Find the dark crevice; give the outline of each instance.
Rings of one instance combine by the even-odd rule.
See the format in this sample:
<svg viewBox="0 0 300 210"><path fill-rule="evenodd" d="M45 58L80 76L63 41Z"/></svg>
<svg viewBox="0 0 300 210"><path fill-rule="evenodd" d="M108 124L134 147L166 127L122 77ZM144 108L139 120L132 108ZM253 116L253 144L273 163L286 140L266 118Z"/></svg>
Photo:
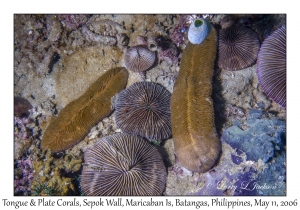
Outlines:
<svg viewBox="0 0 300 210"><path fill-rule="evenodd" d="M53 67L60 59L61 58L58 53L54 53L54 54L49 64L49 73L48 71L49 75L53 70Z"/></svg>

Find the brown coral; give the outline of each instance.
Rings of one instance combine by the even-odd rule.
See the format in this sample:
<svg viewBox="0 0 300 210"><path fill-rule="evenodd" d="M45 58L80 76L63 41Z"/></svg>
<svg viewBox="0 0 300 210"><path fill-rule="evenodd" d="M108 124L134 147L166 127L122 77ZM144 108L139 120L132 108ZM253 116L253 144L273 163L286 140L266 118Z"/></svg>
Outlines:
<svg viewBox="0 0 300 210"><path fill-rule="evenodd" d="M139 196L157 195L161 195L165 187L166 175L166 169L162 160L161 156L154 146L148 142L136 136L132 136L120 133L110 136L108 136L98 140L94 146L86 150L84 158L85 161L80 184L82 191L84 195L95 196L111 195L124 196L128 195L132 196L141 195Z"/></svg>
<svg viewBox="0 0 300 210"><path fill-rule="evenodd" d="M217 135L214 123L214 113L213 102L211 97L212 89L212 82L213 70L216 52L216 30L212 27L211 32L201 44L194 44L188 43L183 53L180 69L171 99L171 115L172 131L176 155L185 168L191 171L201 172L205 172L212 168L217 163L221 148L221 144Z"/></svg>
<svg viewBox="0 0 300 210"><path fill-rule="evenodd" d="M128 76L128 71L124 68L115 68L108 71L92 84L90 87L82 96L70 103L60 111L59 115L53 120L47 128L43 136L42 143L42 149L50 149L55 152L67 149L77 143L88 133L92 126L111 113L112 109L111 104L111 97L124 88L127 82Z"/></svg>

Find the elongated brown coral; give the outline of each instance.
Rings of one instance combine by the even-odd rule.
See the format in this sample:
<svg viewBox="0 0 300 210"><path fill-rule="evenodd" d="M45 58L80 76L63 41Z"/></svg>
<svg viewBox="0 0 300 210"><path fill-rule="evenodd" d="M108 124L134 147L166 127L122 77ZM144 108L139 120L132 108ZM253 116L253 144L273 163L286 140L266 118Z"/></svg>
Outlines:
<svg viewBox="0 0 300 210"><path fill-rule="evenodd" d="M171 119L173 136L176 155L185 168L192 171L201 172L207 172L216 162L220 153L221 145L216 132L214 124L214 117L213 104L211 96L212 90L212 82L213 70L216 53L217 39L215 30L212 26L211 32L201 44L194 44L188 43L183 53L178 77L174 87L174 91L171 98Z"/></svg>
<svg viewBox="0 0 300 210"><path fill-rule="evenodd" d="M95 81L82 96L70 103L60 111L59 115L52 121L45 131L42 141L42 149L50 149L55 152L67 149L77 143L88 133L92 126L111 113L112 109L111 102L111 97L113 96L125 87L128 79L128 71L124 68L115 68L108 71Z"/></svg>
<svg viewBox="0 0 300 210"><path fill-rule="evenodd" d="M80 185L82 191L84 195L93 196L113 195L118 196L136 196L161 195L165 187L166 177L166 170L161 156L155 147L145 140L139 137L121 133L118 133L98 140L96 144L85 152L84 161L85 159L84 167L82 173Z"/></svg>

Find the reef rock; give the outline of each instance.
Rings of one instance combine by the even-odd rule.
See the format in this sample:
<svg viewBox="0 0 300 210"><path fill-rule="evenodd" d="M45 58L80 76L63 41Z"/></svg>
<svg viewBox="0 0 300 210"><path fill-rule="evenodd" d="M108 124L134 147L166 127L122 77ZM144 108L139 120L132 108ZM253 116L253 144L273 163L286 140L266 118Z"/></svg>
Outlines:
<svg viewBox="0 0 300 210"><path fill-rule="evenodd" d="M285 141L286 122L276 119L261 119L262 112L258 110L251 110L249 114L248 120L246 121L246 125L248 128L244 130L237 126L232 126L225 130L222 137L223 140L234 148L242 151L246 153L248 160L258 161L260 159L267 162L275 155L276 151L282 151Z"/></svg>

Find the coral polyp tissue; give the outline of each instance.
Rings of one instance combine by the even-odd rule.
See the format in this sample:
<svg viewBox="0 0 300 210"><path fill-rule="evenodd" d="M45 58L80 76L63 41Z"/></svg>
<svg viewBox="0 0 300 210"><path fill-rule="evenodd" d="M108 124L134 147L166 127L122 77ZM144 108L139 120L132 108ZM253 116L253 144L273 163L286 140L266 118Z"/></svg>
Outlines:
<svg viewBox="0 0 300 210"><path fill-rule="evenodd" d="M221 30L219 36L219 45L218 62L218 66L223 69L228 70L234 71L243 69L250 66L255 63L258 53L260 46L260 42L256 33L250 29L246 27L241 24L238 24Z"/></svg>
<svg viewBox="0 0 300 210"><path fill-rule="evenodd" d="M279 104L284 107L286 107L286 27L284 26L278 29L265 40L262 45L261 49L259 53L258 60L257 73L259 81L262 87L266 94Z"/></svg>
<svg viewBox="0 0 300 210"><path fill-rule="evenodd" d="M166 175L166 169L162 160L161 156L156 148L147 141L139 137L120 133L103 138L98 140L97 143L86 151L84 159L85 159L83 171L80 184L82 190L85 195L94 195L98 196L103 195L132 196L161 195L165 187Z"/></svg>
<svg viewBox="0 0 300 210"><path fill-rule="evenodd" d="M115 94L124 88L127 82L128 73L125 68L115 68L108 71L95 81L82 96L68 104L50 124L45 131L42 142L42 149L50 149L54 152L62 151L69 148L84 138L91 128L93 126L105 117L110 114L112 110L111 99Z"/></svg>
<svg viewBox="0 0 300 210"><path fill-rule="evenodd" d="M202 19L196 19L192 24L189 31L190 34L189 39L190 41L184 51L182 56L182 60L178 77L174 87L174 90L171 101L171 119L174 142L175 150L176 154L183 166L192 171L201 173L206 172L216 164L221 150L221 144L218 138L215 127L213 105L211 97L212 87L212 79L214 62L216 55L217 43L216 30L207 22Z"/></svg>
<svg viewBox="0 0 300 210"><path fill-rule="evenodd" d="M158 14L154 15L146 14L14 14L14 116L14 182L14 195L50 196L64 195L286 195L286 140L285 51L286 14L280 14ZM238 187L245 182L252 186L259 181L271 185L276 183L276 188L263 189L251 191Z"/></svg>
<svg viewBox="0 0 300 210"><path fill-rule="evenodd" d="M133 134L144 137L149 140L158 140L167 139L172 134L171 127L171 122L170 103L171 95L165 88L160 85L150 82L139 82L135 83L127 89L124 90L119 93L115 106L116 111L115 114L115 119L117 124L121 129L125 133Z"/></svg>

